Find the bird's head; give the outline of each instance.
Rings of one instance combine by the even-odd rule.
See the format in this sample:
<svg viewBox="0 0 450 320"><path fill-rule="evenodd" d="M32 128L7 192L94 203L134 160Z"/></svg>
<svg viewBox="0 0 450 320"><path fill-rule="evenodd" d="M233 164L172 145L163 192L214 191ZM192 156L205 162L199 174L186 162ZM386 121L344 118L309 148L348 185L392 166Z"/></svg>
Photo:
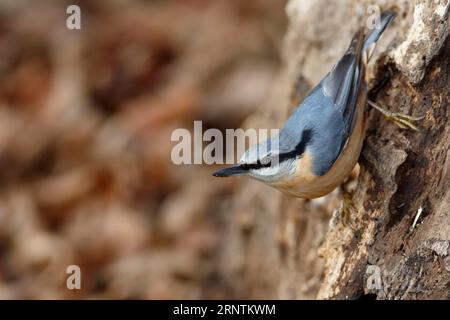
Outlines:
<svg viewBox="0 0 450 320"><path fill-rule="evenodd" d="M219 177L241 176L246 175L258 180L269 183L280 180L289 175L295 170L295 159L284 158L280 156L278 143L278 139L271 138L251 147L244 153L240 161L236 165L219 170L213 173L214 176Z"/></svg>

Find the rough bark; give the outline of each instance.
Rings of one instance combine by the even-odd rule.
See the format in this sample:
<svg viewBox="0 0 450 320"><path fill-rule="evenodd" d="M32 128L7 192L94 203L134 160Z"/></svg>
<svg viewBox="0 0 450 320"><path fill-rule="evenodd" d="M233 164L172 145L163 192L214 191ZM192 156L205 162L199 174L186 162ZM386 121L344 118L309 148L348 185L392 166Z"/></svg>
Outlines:
<svg viewBox="0 0 450 320"><path fill-rule="evenodd" d="M315 298L326 299L357 298L400 299L429 298L450 299L450 151L450 114L449 103L450 81L449 2L419 0L415 1L377 1L382 9L394 9L400 14L385 33L379 44L368 74L371 86L370 97L393 111L424 117L419 123L420 132L404 130L387 121L376 111L368 109L369 121L367 134L360 162L360 173L355 183L352 204L353 229L342 224L340 217L341 196L338 190L321 199L306 201L285 196L255 181L242 180L238 191L224 209L230 212L227 232L223 235L224 243L222 271L226 279L241 279L237 285L233 282L234 296L249 298ZM342 54L355 30L363 24L367 6L375 3L371 1L335 0L300 1L291 0L286 6L291 25L286 36L283 57L285 66L269 100L246 124L253 127L277 127L283 122L298 100L322 77ZM249 293L242 297L241 292Z"/></svg>

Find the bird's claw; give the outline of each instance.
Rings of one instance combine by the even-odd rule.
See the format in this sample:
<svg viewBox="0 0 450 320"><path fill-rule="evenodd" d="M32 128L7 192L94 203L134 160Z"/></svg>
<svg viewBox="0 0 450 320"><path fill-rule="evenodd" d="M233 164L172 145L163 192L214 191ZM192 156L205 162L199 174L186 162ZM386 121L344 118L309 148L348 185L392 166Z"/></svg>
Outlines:
<svg viewBox="0 0 450 320"><path fill-rule="evenodd" d="M368 104L383 114L386 119L393 122L394 123L402 129L411 129L415 131L420 131L419 128L413 122L421 120L425 117L423 116L419 117L415 117L408 115L405 114L392 112L381 107L375 103L369 100L368 99Z"/></svg>
<svg viewBox="0 0 450 320"><path fill-rule="evenodd" d="M343 197L343 201L341 211L341 221L344 227L348 227L354 231L356 230L356 227L352 218L351 217L351 211L354 209L351 200L351 194L346 191L344 191Z"/></svg>
<svg viewBox="0 0 450 320"><path fill-rule="evenodd" d="M402 129L411 129L415 131L420 131L418 127L414 124L415 121L419 121L425 117L414 117L403 114L397 113L391 113L389 114L384 114L385 118L388 120L393 122Z"/></svg>

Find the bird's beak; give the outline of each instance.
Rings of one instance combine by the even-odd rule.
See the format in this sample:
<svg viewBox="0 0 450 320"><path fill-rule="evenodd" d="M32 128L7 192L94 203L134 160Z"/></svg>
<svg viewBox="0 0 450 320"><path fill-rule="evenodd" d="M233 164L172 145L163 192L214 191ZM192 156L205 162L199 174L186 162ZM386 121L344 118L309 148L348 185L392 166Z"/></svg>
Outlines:
<svg viewBox="0 0 450 320"><path fill-rule="evenodd" d="M240 165L236 165L234 166L225 168L217 171L213 173L213 176L218 177L225 177L234 176L243 175L248 173L248 170L243 169Z"/></svg>

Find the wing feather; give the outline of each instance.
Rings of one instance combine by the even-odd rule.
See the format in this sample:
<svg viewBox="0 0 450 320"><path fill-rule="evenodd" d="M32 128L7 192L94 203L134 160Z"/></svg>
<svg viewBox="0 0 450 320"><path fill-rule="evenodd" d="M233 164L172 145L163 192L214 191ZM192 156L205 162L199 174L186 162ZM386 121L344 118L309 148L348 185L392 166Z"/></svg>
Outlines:
<svg viewBox="0 0 450 320"><path fill-rule="evenodd" d="M279 139L280 144L279 153L283 154L305 149L298 147L304 145L302 138L306 129L312 131L312 137L309 142L309 146L320 161L315 162L315 174L324 175L334 163L342 151L350 135L354 125L356 105L363 78L363 68L361 64L361 52L364 40L363 31L358 31L355 35L348 50L339 61L312 92L308 95L302 103L290 117L281 131Z"/></svg>

